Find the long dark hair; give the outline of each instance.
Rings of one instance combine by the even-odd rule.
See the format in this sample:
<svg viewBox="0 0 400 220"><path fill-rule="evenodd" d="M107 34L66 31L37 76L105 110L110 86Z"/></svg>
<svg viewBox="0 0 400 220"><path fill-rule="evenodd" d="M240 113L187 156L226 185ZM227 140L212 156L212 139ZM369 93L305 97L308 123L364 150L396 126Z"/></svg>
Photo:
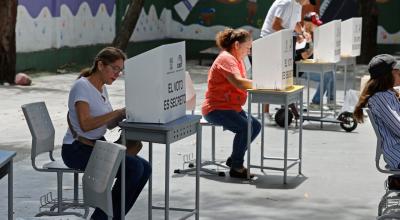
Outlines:
<svg viewBox="0 0 400 220"><path fill-rule="evenodd" d="M224 50L229 51L231 50L233 44L237 41L240 43L243 43L251 39L251 36L249 32L243 29L238 29L226 28L226 29L217 33L216 38L216 43L218 47Z"/></svg>
<svg viewBox="0 0 400 220"><path fill-rule="evenodd" d="M369 98L373 96L375 93L384 91L391 90L395 92L397 97L399 97L399 94L393 89L394 83L394 79L392 74L391 72L389 73L382 73L380 77L374 78L369 79L360 95L358 102L356 105L354 112L354 118L360 123L364 122L363 117L363 112L362 108L366 107Z"/></svg>
<svg viewBox="0 0 400 220"><path fill-rule="evenodd" d="M97 71L98 66L98 62L100 61L105 64L109 64L114 62L120 59L125 60L126 60L126 56L124 52L121 50L117 48L113 47L105 47L97 54L91 67L89 68L82 69L78 78L78 79L82 77L87 77L91 75Z"/></svg>

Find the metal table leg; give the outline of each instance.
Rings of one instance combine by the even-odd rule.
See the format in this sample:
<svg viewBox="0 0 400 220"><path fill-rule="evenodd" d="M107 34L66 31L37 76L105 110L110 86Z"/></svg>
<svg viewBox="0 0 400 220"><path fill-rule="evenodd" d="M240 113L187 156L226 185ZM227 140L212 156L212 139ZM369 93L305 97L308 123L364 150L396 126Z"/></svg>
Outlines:
<svg viewBox="0 0 400 220"><path fill-rule="evenodd" d="M303 173L302 172L302 144L303 124L303 93L301 93L300 96L300 120L299 137L299 174Z"/></svg>
<svg viewBox="0 0 400 220"><path fill-rule="evenodd" d="M344 96L346 96L347 88L347 60L344 66Z"/></svg>
<svg viewBox="0 0 400 220"><path fill-rule="evenodd" d="M165 167L165 206L164 219L167 220L169 219L169 177L170 167L169 169L170 163L170 145L168 141L166 144Z"/></svg>
<svg viewBox="0 0 400 220"><path fill-rule="evenodd" d="M12 159L9 161L8 170L9 168L8 173L8 220L13 220L13 161Z"/></svg>
<svg viewBox="0 0 400 220"><path fill-rule="evenodd" d="M125 168L125 154L121 162L121 220L125 220L125 200L125 173L126 175Z"/></svg>
<svg viewBox="0 0 400 220"><path fill-rule="evenodd" d="M264 159L264 136L265 132L264 128L265 124L264 125L265 119L265 118L264 114L262 114L261 121L261 164L260 162L261 166L261 170L263 173Z"/></svg>
<svg viewBox="0 0 400 220"><path fill-rule="evenodd" d="M151 220L152 220L152 174L151 174L148 181L148 219ZM152 150L153 152L152 142L149 142L149 163L152 168Z"/></svg>
<svg viewBox="0 0 400 220"><path fill-rule="evenodd" d="M284 146L284 168L283 173L284 171L283 183L286 184L287 174L287 154L288 136L288 105L289 105L287 97L285 99L285 117L284 124L285 122Z"/></svg>
<svg viewBox="0 0 400 220"><path fill-rule="evenodd" d="M248 123L247 140L247 167L248 171L247 175L247 179L250 179L250 169L251 171L250 164L250 157L251 151L250 151L251 133L251 109L252 97L251 92L248 96ZM264 126L263 124L262 126Z"/></svg>
<svg viewBox="0 0 400 220"><path fill-rule="evenodd" d="M200 176L201 156L201 146L202 128L200 124L197 124L196 141L196 193L195 210L196 208L195 219L198 220L199 220L200 208Z"/></svg>

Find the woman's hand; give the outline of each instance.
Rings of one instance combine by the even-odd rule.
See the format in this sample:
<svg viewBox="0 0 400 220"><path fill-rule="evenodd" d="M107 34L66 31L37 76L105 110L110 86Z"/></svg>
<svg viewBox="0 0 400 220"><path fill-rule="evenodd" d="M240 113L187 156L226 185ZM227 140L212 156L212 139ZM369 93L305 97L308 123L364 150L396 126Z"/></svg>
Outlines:
<svg viewBox="0 0 400 220"><path fill-rule="evenodd" d="M122 108L118 109L118 110L120 113L120 117L123 119L127 118L126 117L126 107Z"/></svg>

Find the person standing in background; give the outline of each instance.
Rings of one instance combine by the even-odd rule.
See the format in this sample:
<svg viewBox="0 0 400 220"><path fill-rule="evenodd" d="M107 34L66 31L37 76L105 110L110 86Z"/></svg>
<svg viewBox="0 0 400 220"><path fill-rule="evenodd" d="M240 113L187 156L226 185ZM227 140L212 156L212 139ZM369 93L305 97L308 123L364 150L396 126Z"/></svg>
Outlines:
<svg viewBox="0 0 400 220"><path fill-rule="evenodd" d="M269 9L263 24L261 31L260 37L265 37L273 33L283 29L289 29L294 31L294 33L301 34L303 33L303 29L300 23L301 19L302 7L310 4L315 5L317 0L276 0ZM267 120L271 121L273 120L271 115L269 112L269 104L265 104L264 112L267 116ZM294 55L294 48L293 53Z"/></svg>

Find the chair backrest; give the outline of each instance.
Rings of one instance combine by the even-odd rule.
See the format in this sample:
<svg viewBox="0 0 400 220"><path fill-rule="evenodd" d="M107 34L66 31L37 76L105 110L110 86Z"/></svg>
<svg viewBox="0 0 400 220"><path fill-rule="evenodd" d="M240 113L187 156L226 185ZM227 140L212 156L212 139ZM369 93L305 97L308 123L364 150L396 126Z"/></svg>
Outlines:
<svg viewBox="0 0 400 220"><path fill-rule="evenodd" d="M109 217L113 217L112 196L111 189L116 175L121 164L125 162L125 155L126 147L118 144L101 141L96 141L95 145L85 170L82 181L83 187L83 193L84 203L89 206L102 209Z"/></svg>
<svg viewBox="0 0 400 220"><path fill-rule="evenodd" d="M55 130L49 114L46 106L44 102L38 102L22 105L22 109L29 128L30 132L32 136L32 142L31 157L34 167L34 163L36 156L42 153L47 152L51 154L54 148Z"/></svg>
<svg viewBox="0 0 400 220"><path fill-rule="evenodd" d="M382 155L382 139L377 125L374 117L370 109L366 108L365 109L365 110L367 113L377 138L376 150L375 161L376 168L381 172L386 173L390 172L389 171L380 167L380 159Z"/></svg>

